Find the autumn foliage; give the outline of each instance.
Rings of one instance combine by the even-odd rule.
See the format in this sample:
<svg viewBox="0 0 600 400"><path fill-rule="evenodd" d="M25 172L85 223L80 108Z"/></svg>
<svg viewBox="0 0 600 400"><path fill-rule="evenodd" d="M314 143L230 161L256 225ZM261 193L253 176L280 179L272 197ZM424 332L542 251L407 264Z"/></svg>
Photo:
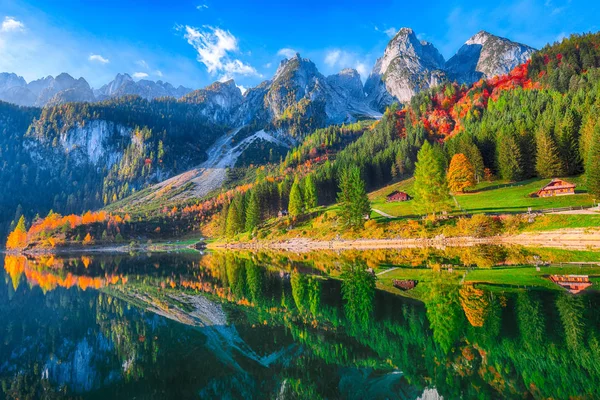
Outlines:
<svg viewBox="0 0 600 400"><path fill-rule="evenodd" d="M466 189L475 186L475 170L473 166L464 154L460 153L454 155L450 163L450 164L447 176L449 189L453 192L463 193Z"/></svg>
<svg viewBox="0 0 600 400"><path fill-rule="evenodd" d="M426 99L419 104L411 103L408 111L414 124L421 123L429 135L441 137L443 139L450 137L464 130L464 120L479 119L487 106L489 99L496 100L503 92L521 88L528 90L541 88L540 84L528 78L529 62L518 66L506 75L496 76L486 80L482 79L469 87L456 84L448 84L428 94Z"/></svg>
<svg viewBox="0 0 600 400"><path fill-rule="evenodd" d="M14 231L9 234L6 244L7 249L12 250L17 250L22 249L31 244L35 244L44 247L56 247L65 243L65 232L72 231L81 226L86 227L96 224L104 224L109 231L119 234L121 225L130 220L129 216L122 217L118 215L113 215L104 211L94 212L87 212L81 216L75 215L71 215L63 216L57 213L50 212L46 218L34 220L29 230L26 230L23 216ZM90 244L93 239L89 232L88 232L83 241L84 244Z"/></svg>

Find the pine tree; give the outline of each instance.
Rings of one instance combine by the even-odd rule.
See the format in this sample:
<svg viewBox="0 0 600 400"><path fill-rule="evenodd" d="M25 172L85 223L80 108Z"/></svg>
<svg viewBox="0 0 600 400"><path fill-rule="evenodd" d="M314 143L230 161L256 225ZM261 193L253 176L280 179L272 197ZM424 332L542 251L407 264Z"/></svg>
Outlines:
<svg viewBox="0 0 600 400"><path fill-rule="evenodd" d="M426 141L421 148L417 156L417 161L415 167L415 172L414 176L415 180L414 185L415 201L418 207L427 213L434 213L444 210L448 208L447 202L449 199L449 195L443 163L436 154L434 148Z"/></svg>
<svg viewBox="0 0 600 400"><path fill-rule="evenodd" d="M226 236L227 232L227 223L229 211L230 204L227 198L224 202L219 218L218 225L218 230L220 235L222 236Z"/></svg>
<svg viewBox="0 0 600 400"><path fill-rule="evenodd" d="M475 171L473 166L464 154L459 153L454 155L450 163L450 164L447 176L449 189L453 192L464 192L465 189L475 186Z"/></svg>
<svg viewBox="0 0 600 400"><path fill-rule="evenodd" d="M511 181L517 181L523 178L523 170L521 162L522 158L521 149L514 136L509 134L498 135L498 146L497 144L498 152L498 167L500 175L503 179Z"/></svg>
<svg viewBox="0 0 600 400"><path fill-rule="evenodd" d="M246 212L245 231L251 232L257 227L260 222L260 205L258 200L258 196L255 190L250 195L249 201L247 207Z"/></svg>
<svg viewBox="0 0 600 400"><path fill-rule="evenodd" d="M228 212L226 226L226 236L230 238L241 232L244 228L244 219L242 199L241 197L236 197L231 203L229 207Z"/></svg>
<svg viewBox="0 0 600 400"><path fill-rule="evenodd" d="M304 201L303 203L302 195L300 189L300 185L298 177L296 176L291 188L290 192L289 199L288 211L290 216L295 219L297 217L302 214L304 206Z"/></svg>
<svg viewBox="0 0 600 400"><path fill-rule="evenodd" d="M354 166L342 171L340 179L340 191L338 194L338 200L340 208L340 217L345 225L354 228L361 228L364 224L364 219L365 215L369 215L371 210L370 204L365 187L365 183L361 177L359 168Z"/></svg>
<svg viewBox="0 0 600 400"><path fill-rule="evenodd" d="M544 127L541 127L536 139L537 148L536 161L536 171L539 176L543 178L551 178L561 176L563 173L561 160L560 160L557 147L548 129Z"/></svg>
<svg viewBox="0 0 600 400"><path fill-rule="evenodd" d="M597 127L592 138L587 158L586 170L587 188L590 193L600 199L600 129Z"/></svg>
<svg viewBox="0 0 600 400"><path fill-rule="evenodd" d="M569 109L566 114L559 129L559 151L563 162L564 170L568 175L572 175L581 171L581 159L578 148L579 136L579 119L573 110Z"/></svg>
<svg viewBox="0 0 600 400"><path fill-rule="evenodd" d="M318 203L317 190L312 174L308 174L304 181L304 193L305 207L307 211L317 206Z"/></svg>

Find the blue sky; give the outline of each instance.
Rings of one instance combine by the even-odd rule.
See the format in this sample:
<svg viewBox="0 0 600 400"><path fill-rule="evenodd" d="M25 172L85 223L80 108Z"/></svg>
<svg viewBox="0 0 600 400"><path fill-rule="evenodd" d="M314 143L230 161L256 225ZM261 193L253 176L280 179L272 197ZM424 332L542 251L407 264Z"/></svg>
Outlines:
<svg viewBox="0 0 600 400"><path fill-rule="evenodd" d="M472 35L482 29L537 48L570 34L600 30L600 1L560 0L460 1L341 1L309 0L290 2L274 1L202 0L138 1L118 0L84 1L62 0L0 0L0 71L15 72L29 80L66 71L76 77L84 76L93 87L98 87L114 78L118 72L126 72L140 79L162 80L195 88L201 87L220 79L233 78L240 86L251 87L272 76L280 60L296 51L313 60L325 75L347 67L356 68L364 79L394 33L401 27L412 27L421 39L432 42L447 59Z"/></svg>

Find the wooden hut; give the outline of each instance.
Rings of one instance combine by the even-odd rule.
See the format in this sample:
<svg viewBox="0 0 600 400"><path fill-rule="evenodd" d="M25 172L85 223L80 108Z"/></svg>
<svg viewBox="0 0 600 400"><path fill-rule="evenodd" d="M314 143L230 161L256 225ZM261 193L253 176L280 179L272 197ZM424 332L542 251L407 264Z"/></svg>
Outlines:
<svg viewBox="0 0 600 400"><path fill-rule="evenodd" d="M587 275L550 275L550 280L569 291L571 294L576 294L586 289L592 285Z"/></svg>
<svg viewBox="0 0 600 400"><path fill-rule="evenodd" d="M407 193L399 191L395 191L387 195L386 201L389 202L401 202L410 200L411 198Z"/></svg>
<svg viewBox="0 0 600 400"><path fill-rule="evenodd" d="M566 195L571 195L575 194L576 185L560 179L554 179L537 192L537 197L548 197Z"/></svg>

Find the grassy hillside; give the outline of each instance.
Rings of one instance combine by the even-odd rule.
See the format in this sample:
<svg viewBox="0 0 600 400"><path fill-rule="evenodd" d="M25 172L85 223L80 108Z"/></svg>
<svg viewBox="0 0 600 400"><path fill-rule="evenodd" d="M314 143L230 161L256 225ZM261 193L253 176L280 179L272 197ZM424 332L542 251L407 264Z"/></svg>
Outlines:
<svg viewBox="0 0 600 400"><path fill-rule="evenodd" d="M540 198L530 196L536 192L551 180L536 178L520 182L512 183L504 181L486 182L481 183L467 193L455 195L452 204L453 213L459 213L466 212L470 214L483 213L507 213L526 212L530 206L534 210L569 207L590 206L594 204L594 197L586 192L585 179L581 176L564 179L577 185L576 195ZM394 191L403 191L413 196L413 178L389 185L369 194L373 208L379 210L396 217L416 216L423 214L418 209L414 200L388 203L385 197Z"/></svg>

